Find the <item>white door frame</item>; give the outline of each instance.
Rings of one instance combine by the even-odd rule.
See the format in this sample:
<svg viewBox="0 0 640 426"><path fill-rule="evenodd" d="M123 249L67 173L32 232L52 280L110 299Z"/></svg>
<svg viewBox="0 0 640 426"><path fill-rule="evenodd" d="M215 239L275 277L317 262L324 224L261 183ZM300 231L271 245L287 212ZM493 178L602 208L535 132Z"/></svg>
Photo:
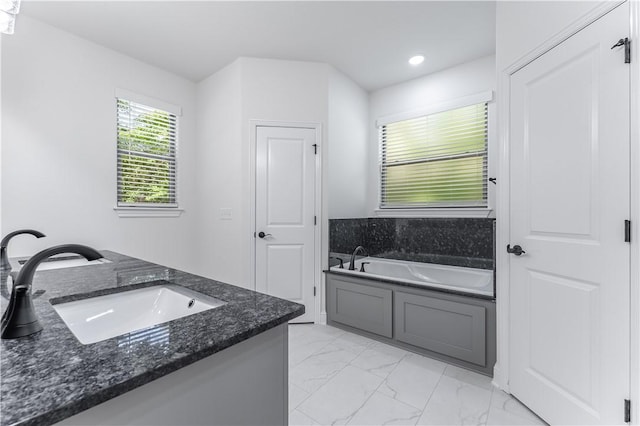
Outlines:
<svg viewBox="0 0 640 426"><path fill-rule="evenodd" d="M256 240L254 236L256 220L256 168L257 134L257 127L283 127L313 129L315 133L317 147L315 159L315 186L314 209L317 220L314 232L314 247L315 251L314 262L314 284L317 290L314 300L314 323L320 323L322 284L322 236L321 232L323 220L322 211L322 141L321 124L312 122L297 122L262 120L250 120L250 197L249 204L250 208L249 227L248 231L250 252L250 284L255 291L256 287L256 273L255 268Z"/></svg>
<svg viewBox="0 0 640 426"><path fill-rule="evenodd" d="M499 155L498 168L496 245L497 341L497 360L494 370L494 385L509 392L509 319L510 299L508 278L510 275L509 256L504 249L510 242L510 144L509 136L510 122L510 79L513 74L537 58L620 5L625 1L608 2L604 1L555 35L502 70L498 70L498 88L499 134L498 149ZM640 1L630 1L631 11L630 36L632 49L631 78L631 151L630 155L631 167L631 209L632 233L631 252L630 349L631 376L630 385L630 397L632 401L632 424L640 424L640 330L640 233L638 229L640 225Z"/></svg>
<svg viewBox="0 0 640 426"><path fill-rule="evenodd" d="M631 243L631 266L630 317L631 321L630 334L630 359L631 365L630 372L631 424L640 424L640 234L639 230L640 222L640 2L636 0L630 3L631 24L630 33L632 55L631 68L630 96L631 130L630 138L631 150L630 156L631 172L630 199L632 228Z"/></svg>

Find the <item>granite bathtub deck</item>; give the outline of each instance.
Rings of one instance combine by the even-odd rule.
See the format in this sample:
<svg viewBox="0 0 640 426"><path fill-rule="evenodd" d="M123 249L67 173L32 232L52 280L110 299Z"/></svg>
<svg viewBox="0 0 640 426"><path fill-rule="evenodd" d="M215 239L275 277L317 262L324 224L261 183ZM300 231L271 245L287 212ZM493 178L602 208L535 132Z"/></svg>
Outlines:
<svg viewBox="0 0 640 426"><path fill-rule="evenodd" d="M322 271L328 275L347 277L354 279L368 280L405 287L413 288L423 290L428 290L443 293L458 295L477 299L490 300L495 300L495 295L486 295L437 287L426 284L418 284L395 279L378 276L371 274L364 276L360 276L356 274L345 272L335 268L333 269L327 269Z"/></svg>
<svg viewBox="0 0 640 426"><path fill-rule="evenodd" d="M49 425L57 422L145 384L288 321L304 313L304 306L277 298L190 274L109 251L101 251L113 263L36 272L32 291L45 290L44 294L34 300L35 309L44 328L42 332L25 338L1 341L0 370L0 426L17 425ZM227 302L225 306L89 345L81 345L52 307L50 300L58 298L83 298L82 294L90 293L101 294L143 286L159 280L179 285ZM3 312L7 303L3 297L0 303Z"/></svg>

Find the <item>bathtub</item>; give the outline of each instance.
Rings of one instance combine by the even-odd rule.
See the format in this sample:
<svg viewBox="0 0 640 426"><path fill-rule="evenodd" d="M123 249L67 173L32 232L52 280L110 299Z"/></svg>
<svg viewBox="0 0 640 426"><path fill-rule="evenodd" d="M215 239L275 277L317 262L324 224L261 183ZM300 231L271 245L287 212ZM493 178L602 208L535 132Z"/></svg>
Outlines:
<svg viewBox="0 0 640 426"><path fill-rule="evenodd" d="M493 298L494 294L493 271L489 270L463 267L387 259L371 257L355 260L355 270L349 271L349 263L345 263L343 270L337 266L330 267L330 271L360 277L400 283L416 287L421 287L458 293L470 294ZM359 272L363 262L368 262L365 266L365 272Z"/></svg>

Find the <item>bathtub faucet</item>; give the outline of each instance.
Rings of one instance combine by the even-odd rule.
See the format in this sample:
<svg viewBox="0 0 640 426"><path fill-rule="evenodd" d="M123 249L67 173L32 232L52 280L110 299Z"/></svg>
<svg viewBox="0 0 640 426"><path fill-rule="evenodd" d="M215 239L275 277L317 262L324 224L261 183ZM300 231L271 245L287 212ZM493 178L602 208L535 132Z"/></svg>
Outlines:
<svg viewBox="0 0 640 426"><path fill-rule="evenodd" d="M338 257L330 256L330 259L334 259L339 261L339 267L340 269L344 269L344 260L342 258Z"/></svg>
<svg viewBox="0 0 640 426"><path fill-rule="evenodd" d="M358 253L361 253L367 255L367 253L364 247L362 246L357 246L353 252L350 259L350 262L348 270L355 270L355 265L354 267L355 262L355 258Z"/></svg>

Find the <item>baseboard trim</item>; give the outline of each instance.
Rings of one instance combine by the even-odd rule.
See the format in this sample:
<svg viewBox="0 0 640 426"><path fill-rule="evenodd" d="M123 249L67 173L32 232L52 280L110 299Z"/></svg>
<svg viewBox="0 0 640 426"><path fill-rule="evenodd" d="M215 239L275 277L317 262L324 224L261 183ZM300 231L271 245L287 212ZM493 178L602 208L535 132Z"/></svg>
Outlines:
<svg viewBox="0 0 640 426"><path fill-rule="evenodd" d="M502 369L499 363L495 363L493 371L493 377L492 384L496 387L508 393L509 393L508 377Z"/></svg>

